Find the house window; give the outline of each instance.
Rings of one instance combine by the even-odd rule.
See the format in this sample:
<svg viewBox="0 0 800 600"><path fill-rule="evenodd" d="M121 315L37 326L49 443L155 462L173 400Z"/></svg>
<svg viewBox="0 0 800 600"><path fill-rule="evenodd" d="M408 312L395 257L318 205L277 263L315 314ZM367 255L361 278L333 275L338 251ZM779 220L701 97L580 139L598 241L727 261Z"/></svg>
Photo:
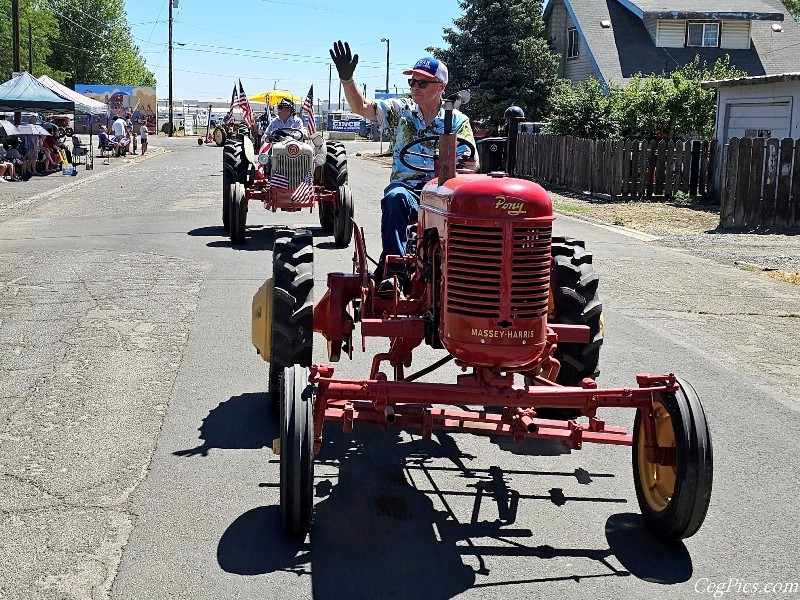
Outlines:
<svg viewBox="0 0 800 600"><path fill-rule="evenodd" d="M720 23L710 22L705 23L699 22L689 22L687 26L686 45L690 47L719 47Z"/></svg>
<svg viewBox="0 0 800 600"><path fill-rule="evenodd" d="M579 54L579 38L578 33L576 28L568 28L568 40L567 59L573 59L578 58Z"/></svg>

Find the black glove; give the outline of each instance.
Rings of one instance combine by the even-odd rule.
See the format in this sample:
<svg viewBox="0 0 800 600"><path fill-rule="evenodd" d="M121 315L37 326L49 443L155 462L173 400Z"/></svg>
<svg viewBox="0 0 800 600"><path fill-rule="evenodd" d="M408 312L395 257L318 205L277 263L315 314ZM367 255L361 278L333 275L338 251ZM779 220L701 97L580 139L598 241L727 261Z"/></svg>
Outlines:
<svg viewBox="0 0 800 600"><path fill-rule="evenodd" d="M352 55L348 42L337 41L329 51L332 59L337 69L340 79L346 81L352 79L354 71L358 62L358 55Z"/></svg>

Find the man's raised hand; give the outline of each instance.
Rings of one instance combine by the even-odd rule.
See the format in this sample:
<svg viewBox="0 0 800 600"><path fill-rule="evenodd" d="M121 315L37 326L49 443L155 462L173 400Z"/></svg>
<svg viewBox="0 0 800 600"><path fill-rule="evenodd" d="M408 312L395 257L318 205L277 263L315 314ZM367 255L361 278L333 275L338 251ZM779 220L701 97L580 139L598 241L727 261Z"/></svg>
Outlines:
<svg viewBox="0 0 800 600"><path fill-rule="evenodd" d="M329 51L338 73L341 80L346 81L351 80L358 61L358 55L352 55L348 42L337 41Z"/></svg>

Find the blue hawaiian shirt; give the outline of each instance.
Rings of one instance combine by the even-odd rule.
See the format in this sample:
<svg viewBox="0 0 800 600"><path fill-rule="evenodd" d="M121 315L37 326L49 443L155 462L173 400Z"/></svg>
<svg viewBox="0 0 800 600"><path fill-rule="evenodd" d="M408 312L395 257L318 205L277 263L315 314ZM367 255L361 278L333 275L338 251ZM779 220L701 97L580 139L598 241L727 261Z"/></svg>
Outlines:
<svg viewBox="0 0 800 600"><path fill-rule="evenodd" d="M409 98L395 98L386 100L377 100L373 103L380 127L393 132L393 161L390 181L400 181L417 182L426 180L431 176L406 168L399 160L400 150L407 144L415 139L442 134L444 130L444 108L441 109L429 126L425 124L419 106ZM475 145L475 140L468 118L458 110L454 110L452 132ZM432 159L407 154L406 161L414 165L432 167ZM436 142L426 142L412 150L432 157ZM458 151L464 151L466 146L460 146ZM477 169L477 155L475 159Z"/></svg>

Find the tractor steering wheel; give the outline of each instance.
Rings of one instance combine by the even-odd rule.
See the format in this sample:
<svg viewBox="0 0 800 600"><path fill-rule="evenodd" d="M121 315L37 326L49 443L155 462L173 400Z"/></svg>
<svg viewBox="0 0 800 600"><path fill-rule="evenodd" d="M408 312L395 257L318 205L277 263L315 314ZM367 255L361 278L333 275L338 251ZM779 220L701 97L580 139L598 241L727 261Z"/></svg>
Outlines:
<svg viewBox="0 0 800 600"><path fill-rule="evenodd" d="M410 149L425 142L430 141L435 142L434 148L438 145L439 135L431 135L413 141L405 145L400 151L398 157L399 161L406 167L414 171L426 173L430 173L434 171L433 166L429 167L422 167L410 164L406 159L409 155L422 157L429 160L433 161L433 156L420 152L412 152ZM473 143L461 137L456 137L456 151L459 147L466 146L468 153L464 152L459 160L473 161L477 152Z"/></svg>
<svg viewBox="0 0 800 600"><path fill-rule="evenodd" d="M303 131L299 129L295 128L282 128L274 131L270 136L274 141L280 141L286 137L290 137L298 141L303 141L304 137Z"/></svg>

